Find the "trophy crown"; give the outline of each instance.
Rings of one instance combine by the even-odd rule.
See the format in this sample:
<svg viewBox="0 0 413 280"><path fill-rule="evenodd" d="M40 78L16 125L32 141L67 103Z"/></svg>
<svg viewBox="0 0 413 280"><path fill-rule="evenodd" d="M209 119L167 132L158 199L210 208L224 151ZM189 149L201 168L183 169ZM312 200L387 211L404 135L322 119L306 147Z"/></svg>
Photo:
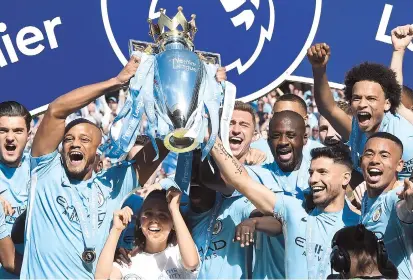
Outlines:
<svg viewBox="0 0 413 280"><path fill-rule="evenodd" d="M195 21L196 15L191 15L191 19L192 20L188 21L183 13L183 8L178 6L178 11L176 15L172 19L165 14L165 10L161 8L160 11L160 16L157 23L154 23L151 19L147 19L150 26L150 30L149 35L151 35L156 43L163 49L166 42L168 42L171 38L178 39L182 39L190 49L194 50L193 40L194 42L195 35L198 30Z"/></svg>

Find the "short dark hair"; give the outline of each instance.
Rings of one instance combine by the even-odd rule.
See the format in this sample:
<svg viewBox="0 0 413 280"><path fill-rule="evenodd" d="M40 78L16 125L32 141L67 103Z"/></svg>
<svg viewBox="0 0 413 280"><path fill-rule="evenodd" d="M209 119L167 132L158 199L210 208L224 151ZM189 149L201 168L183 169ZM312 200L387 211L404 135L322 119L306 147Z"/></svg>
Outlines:
<svg viewBox="0 0 413 280"><path fill-rule="evenodd" d="M84 118L77 118L68 123L65 128L64 134L66 134L70 129L79 124L89 124L95 127L100 131L102 130L94 123L89 120L88 120Z"/></svg>
<svg viewBox="0 0 413 280"><path fill-rule="evenodd" d="M294 102L299 104L306 113L307 111L307 105L304 100L300 97L294 94L285 94L276 99L276 103L284 101Z"/></svg>
<svg viewBox="0 0 413 280"><path fill-rule="evenodd" d="M341 249L346 251L350 256L354 256L358 261L356 271L360 273L369 273L368 269L376 267L382 274L390 279L398 279L398 272L396 267L388 260L383 268L379 260L378 251L379 241L374 233L366 229L364 225L360 224L353 226L349 226L337 231L333 239L333 245L337 245Z"/></svg>
<svg viewBox="0 0 413 280"><path fill-rule="evenodd" d="M401 150L402 155L403 153L403 144L400 139L392 134L391 134L387 132L379 132L375 133L368 138L367 142L371 139L376 138L387 139L395 143Z"/></svg>
<svg viewBox="0 0 413 280"><path fill-rule="evenodd" d="M242 111L250 113L253 121L255 124L255 113L256 113L252 106L248 103L245 103L241 101L235 101L234 110L234 111L239 110L237 111Z"/></svg>
<svg viewBox="0 0 413 280"><path fill-rule="evenodd" d="M29 111L21 104L15 101L6 101L0 103L0 117L5 117L3 116L10 117L23 117L25 121L28 132L30 130L30 126L32 119L32 117Z"/></svg>
<svg viewBox="0 0 413 280"><path fill-rule="evenodd" d="M391 113L395 114L397 109L400 104L401 100L401 87L397 81L395 72L384 65L373 63L366 62L352 68L346 75L345 82L345 96L348 101L351 102L353 92L353 88L356 83L362 81L370 81L378 83L382 88L384 92L386 99L389 99L391 105L390 110Z"/></svg>
<svg viewBox="0 0 413 280"><path fill-rule="evenodd" d="M137 254L138 252L142 252L144 250L146 242L146 238L142 231L141 225L140 222L140 218L142 213L143 205L142 205L141 209L138 214L136 218L134 235L135 239L134 244L136 247L136 251L134 248L132 255L133 256ZM158 197L166 200L166 190L155 190L151 192L150 192L143 202L143 204L151 198ZM177 239L176 234L174 230L171 230L171 231L168 237L167 244L171 244L176 245L177 243Z"/></svg>
<svg viewBox="0 0 413 280"><path fill-rule="evenodd" d="M350 171L353 167L350 150L347 146L339 144L339 145L316 148L315 148L311 150L311 156L312 160L314 160L318 158L328 158L332 159L334 163L338 163L344 165L350 169Z"/></svg>

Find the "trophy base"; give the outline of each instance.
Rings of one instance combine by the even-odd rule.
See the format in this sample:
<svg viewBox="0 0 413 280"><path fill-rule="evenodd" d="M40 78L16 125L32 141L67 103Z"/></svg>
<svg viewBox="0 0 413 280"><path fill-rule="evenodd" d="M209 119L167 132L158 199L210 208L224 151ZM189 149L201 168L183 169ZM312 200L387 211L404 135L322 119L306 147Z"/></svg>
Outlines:
<svg viewBox="0 0 413 280"><path fill-rule="evenodd" d="M178 153L183 153L192 151L196 149L199 145L199 144L194 138L186 137L185 138L185 134L189 131L186 129L182 128L174 131L167 135L164 140L164 144L167 149L173 152Z"/></svg>

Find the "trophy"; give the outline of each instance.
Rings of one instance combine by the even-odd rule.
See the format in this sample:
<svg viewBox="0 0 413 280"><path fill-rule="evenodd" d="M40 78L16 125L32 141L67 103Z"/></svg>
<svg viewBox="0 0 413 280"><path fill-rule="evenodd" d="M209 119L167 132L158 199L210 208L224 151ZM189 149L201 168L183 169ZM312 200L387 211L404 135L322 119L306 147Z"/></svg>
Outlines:
<svg viewBox="0 0 413 280"><path fill-rule="evenodd" d="M199 51L195 50L194 41L197 30L194 14L188 22L183 14L183 10L180 6L176 15L172 19L168 17L163 9L160 10L160 16L157 23L149 19L149 35L154 39L153 43L134 40L130 40L129 46L131 54L141 58L141 62L135 75L130 82L129 95L124 107L113 122L122 121L122 128L119 136L115 141L110 134L110 139L104 148L108 157L120 161L132 147L136 138L139 134L139 126L144 112L147 118L148 126L144 134L151 139L156 152L158 151L155 139L162 139L166 148L171 151L179 154L175 180L179 186L189 184L191 171L184 167L191 166L192 156L191 151L200 147L202 151L202 160L206 157L212 147L219 131L225 147L230 154L228 141L229 129L229 122L232 114L236 92L235 86L228 82L218 83L215 78L216 72L221 62L220 54ZM209 126L211 131L208 142L204 143L204 135Z"/></svg>

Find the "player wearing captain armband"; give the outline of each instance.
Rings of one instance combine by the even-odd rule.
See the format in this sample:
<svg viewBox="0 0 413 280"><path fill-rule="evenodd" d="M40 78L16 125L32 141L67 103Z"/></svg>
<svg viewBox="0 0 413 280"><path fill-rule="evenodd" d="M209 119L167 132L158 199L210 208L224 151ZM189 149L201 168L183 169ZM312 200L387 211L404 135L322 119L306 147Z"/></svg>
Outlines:
<svg viewBox="0 0 413 280"><path fill-rule="evenodd" d="M28 190L30 182L30 162L29 155L24 153L24 150L29 138L30 126L32 118L28 110L22 105L13 101L0 102L0 194L1 208L3 208L5 213L5 228L10 236L13 226L16 220L26 209L28 200ZM7 272L11 270L3 265L0 269L0 279L17 279L18 276ZM19 244L15 244L16 248L16 252L21 258L24 248L23 243Z"/></svg>
<svg viewBox="0 0 413 280"><path fill-rule="evenodd" d="M286 278L301 279L325 278L330 271L330 265L329 261L331 240L335 232L345 226L357 224L359 216L350 210L345 201L345 188L351 177L352 164L349 152L341 147L333 147L317 148L312 151L312 159L309 171L310 175L309 183L313 196L313 202L316 207L308 215L302 205L302 201L282 194L274 193L263 185L251 179L246 170L237 160L226 152L221 141L217 140L211 153L227 183L233 186L254 204L260 212L266 215L274 215L279 221L278 232L283 231L286 242L285 246Z"/></svg>
<svg viewBox="0 0 413 280"><path fill-rule="evenodd" d="M200 262L198 252L190 233L180 212L180 202L181 192L175 189L171 188L167 191L161 190L154 190L146 197L141 210L136 220L135 233L135 243L137 247L132 254L130 265L121 265L113 262L116 246L120 237L122 232L132 220L133 212L128 206L121 210L114 213L113 224L108 238L100 256L96 270L95 277L97 279L196 279L197 277Z"/></svg>
<svg viewBox="0 0 413 280"><path fill-rule="evenodd" d="M364 152L360 160L362 169L366 184L367 191L363 198L361 205L361 222L365 225L367 229L375 233L378 238L383 241L386 246L389 258L397 268L399 273L399 279L412 279L413 273L410 257L412 253L411 240L413 232L413 216L412 212L413 208L412 200L413 196L413 184L405 178L404 186L398 186L397 175L403 168L403 162L402 158L404 146L396 136L385 132L379 132L370 136L364 148Z"/></svg>
<svg viewBox="0 0 413 280"><path fill-rule="evenodd" d="M413 140L413 125L402 116L396 113L396 111L400 104L401 88L396 78L395 72L384 66L372 63L364 63L351 69L347 74L345 80L346 87L345 92L346 99L350 102L353 115L353 120L349 119L346 113L339 108L334 101L328 82L326 71L327 64L331 54L330 48L326 43L317 44L309 48L307 54L313 69L314 83L314 96L320 112L333 126L341 136L349 140L349 145L351 149L354 168L361 172L358 162L359 156L363 153L363 149L368 137L377 132L386 132L396 135L400 138L401 142L406 144L403 154L403 158L405 165L399 173L399 179L408 178L413 168L413 145L406 145Z"/></svg>

